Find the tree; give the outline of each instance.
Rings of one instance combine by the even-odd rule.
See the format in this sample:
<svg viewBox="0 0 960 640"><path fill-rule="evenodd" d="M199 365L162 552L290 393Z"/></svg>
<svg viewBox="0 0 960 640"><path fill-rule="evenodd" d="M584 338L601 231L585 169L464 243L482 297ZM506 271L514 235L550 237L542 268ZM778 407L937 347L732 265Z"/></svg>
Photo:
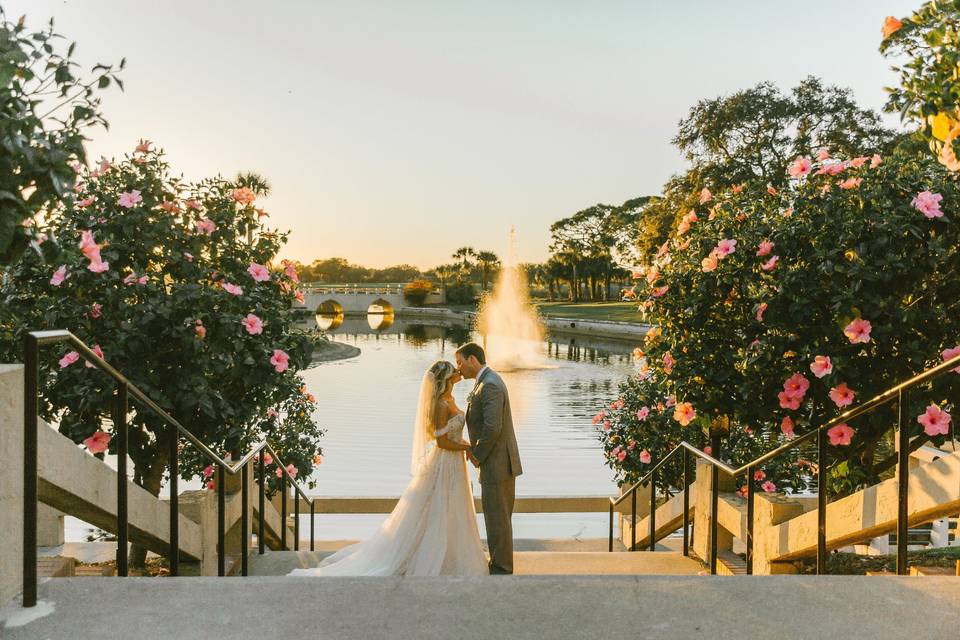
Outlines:
<svg viewBox="0 0 960 640"><path fill-rule="evenodd" d="M497 255L490 251L481 251L475 254L475 257L481 273L481 285L483 290L487 289L490 278L491 272L500 265L500 261Z"/></svg>
<svg viewBox="0 0 960 640"><path fill-rule="evenodd" d="M119 163L105 163L84 175L82 184L39 229L63 242L49 266L30 251L10 267L0 289L4 341L0 345L7 357L18 355L24 330L67 328L101 351L108 361L214 450L237 455L265 435L301 476L309 474L317 460L321 431L312 418L312 398L306 394L298 372L310 363L311 345L307 336L294 330L292 308L299 278L291 263L275 270L269 267L287 236L259 225L248 190L219 177L190 185L171 175L162 155L144 144ZM60 432L80 443L101 430L109 438L113 388L107 378L77 362L75 353L48 351L43 352L42 416L59 425ZM129 454L134 466L134 481L157 496L168 461L169 428L152 414L134 406L129 421ZM207 463L193 447L182 449L180 470L185 478L194 477ZM133 548L130 561L142 565L144 549Z"/></svg>
<svg viewBox="0 0 960 640"><path fill-rule="evenodd" d="M902 118L911 120L920 126L919 134L926 141L941 163L951 171L960 171L960 162L957 158L960 135L960 78L957 71L960 58L960 0L941 0L936 2L926 2L914 13L901 21L889 15L886 19L882 31L883 38L880 50L885 55L908 59L907 63L893 69L900 74L900 87L889 89L890 96L885 109L890 112L899 112Z"/></svg>
<svg viewBox="0 0 960 640"><path fill-rule="evenodd" d="M36 226L38 215L51 210L73 189L76 178L75 163L86 163L83 130L92 126L108 126L100 111L100 91L115 83L122 89L123 85L116 73L126 65L123 59L117 67L97 63L92 69L90 79L77 75L78 64L73 59L76 43L71 43L63 53L57 46L63 37L54 31L52 19L45 31L27 33L23 16L16 24L7 22L5 12L0 8L0 147L3 151L0 155L0 267L12 262L31 244L39 253L43 240Z"/></svg>
<svg viewBox="0 0 960 640"><path fill-rule="evenodd" d="M705 431L727 431L722 456L738 464L832 418L851 402L866 400L955 352L960 321L954 310L960 291L960 230L955 223L960 190L952 176L929 157L917 156L908 145L889 156L811 161L809 154L790 163L791 180L783 188L768 190L760 185L737 192L727 189L714 195L709 212L690 219L670 237L667 249L645 275L649 287L644 304L656 324L643 347L645 362L639 378L625 385L615 407L598 420L608 457L622 478L634 479L683 438L697 442ZM846 493L876 479L896 461L882 437L896 416L880 410L832 432L830 480L835 492ZM809 464L796 452L760 469L774 487L804 488L811 479ZM953 377L911 396L910 416L922 414L927 406L949 411L960 379ZM945 433L928 430L912 418L910 431L941 445ZM675 487L679 480L679 469L666 474Z"/></svg>

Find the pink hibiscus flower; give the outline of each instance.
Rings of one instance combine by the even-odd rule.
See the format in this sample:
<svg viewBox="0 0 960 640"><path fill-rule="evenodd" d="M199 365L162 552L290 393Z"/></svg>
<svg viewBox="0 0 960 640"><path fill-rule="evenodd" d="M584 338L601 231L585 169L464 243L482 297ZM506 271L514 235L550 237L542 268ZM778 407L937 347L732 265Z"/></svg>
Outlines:
<svg viewBox="0 0 960 640"><path fill-rule="evenodd" d="M696 411L690 402L681 402L676 405L673 416L674 419L683 426L686 426L692 422L696 417Z"/></svg>
<svg viewBox="0 0 960 640"><path fill-rule="evenodd" d="M754 473L753 477L754 481L763 481L766 477L765 472L762 470L757 469Z"/></svg>
<svg viewBox="0 0 960 640"><path fill-rule="evenodd" d="M672 371L675 361L669 351L663 354L662 360L664 372L670 374Z"/></svg>
<svg viewBox="0 0 960 640"><path fill-rule="evenodd" d="M150 147L152 142L148 140L141 139L135 148L135 153L146 153L150 151Z"/></svg>
<svg viewBox="0 0 960 640"><path fill-rule="evenodd" d="M850 166L854 168L861 168L870 158L866 156L860 156L855 158L854 158L849 161Z"/></svg>
<svg viewBox="0 0 960 640"><path fill-rule="evenodd" d="M876 168L882 164L882 158L879 154L875 154L871 159L870 168Z"/></svg>
<svg viewBox="0 0 960 640"><path fill-rule="evenodd" d="M249 187L241 187L231 191L231 197L237 202L244 205L251 204L256 199L256 195Z"/></svg>
<svg viewBox="0 0 960 640"><path fill-rule="evenodd" d="M142 201L141 192L138 190L132 190L129 192L124 192L120 194L118 202L119 206L126 208L132 208Z"/></svg>
<svg viewBox="0 0 960 640"><path fill-rule="evenodd" d="M273 419L278 417L280 413L273 408L269 408L266 413L266 414L269 419Z"/></svg>
<svg viewBox="0 0 960 640"><path fill-rule="evenodd" d="M808 380L800 373L795 373L785 381L783 387L785 392L790 396L802 399L809 388L810 384Z"/></svg>
<svg viewBox="0 0 960 640"><path fill-rule="evenodd" d="M238 296L243 294L243 290L240 286L230 283L222 283L222 288L228 293L233 295Z"/></svg>
<svg viewBox="0 0 960 640"><path fill-rule="evenodd" d="M796 179L802 178L810 173L812 167L812 163L809 157L802 156L795 159L788 167L788 174L792 177Z"/></svg>
<svg viewBox="0 0 960 640"><path fill-rule="evenodd" d="M50 280L50 284L54 286L60 286L69 276L67 272L67 268L65 265L61 265L53 274Z"/></svg>
<svg viewBox="0 0 960 640"><path fill-rule="evenodd" d="M853 403L855 396L855 392L848 387L846 383L841 383L830 390L829 395L830 399L835 403L837 407L843 407L851 405Z"/></svg>
<svg viewBox="0 0 960 640"><path fill-rule="evenodd" d="M649 407L643 405L636 413L637 419L644 422L649 415L650 411Z"/></svg>
<svg viewBox="0 0 960 640"><path fill-rule="evenodd" d="M616 457L619 462L623 462L626 458L628 454L627 455L627 451L620 449L617 454Z"/></svg>
<svg viewBox="0 0 960 640"><path fill-rule="evenodd" d="M795 436L794 430L795 426L794 422L791 417L785 416L781 423L781 431L786 438L791 439Z"/></svg>
<svg viewBox="0 0 960 640"><path fill-rule="evenodd" d="M780 407L786 409L795 410L799 409L803 397L798 397L792 396L785 391L778 392L778 396Z"/></svg>
<svg viewBox="0 0 960 640"><path fill-rule="evenodd" d="M758 249L756 253L757 257L761 257L769 255L772 251L774 247L774 243L769 241L765 240L758 245Z"/></svg>
<svg viewBox="0 0 960 640"><path fill-rule="evenodd" d="M299 284L300 279L295 266L293 262L286 261L284 264L284 274L294 282Z"/></svg>
<svg viewBox="0 0 960 640"><path fill-rule="evenodd" d="M763 322L763 316L765 312L768 307L768 303L763 302L758 306L756 314L756 318L758 322Z"/></svg>
<svg viewBox="0 0 960 640"><path fill-rule="evenodd" d="M287 353L280 349L275 349L271 358L270 359L270 364L274 366L276 372L281 373L285 371L289 368L289 357Z"/></svg>
<svg viewBox="0 0 960 640"><path fill-rule="evenodd" d="M161 208L168 213L174 214L179 212L179 204L174 201L165 201L160 204Z"/></svg>
<svg viewBox="0 0 960 640"><path fill-rule="evenodd" d="M779 260L779 255L774 255L766 262L761 265L761 269L765 271L772 271L776 267Z"/></svg>
<svg viewBox="0 0 960 640"><path fill-rule="evenodd" d="M940 208L940 203L944 197L941 194L928 191L924 191L917 194L911 202L912 206L928 218L938 218L943 216L943 212Z"/></svg>
<svg viewBox="0 0 960 640"><path fill-rule="evenodd" d="M85 208L93 204L95 200L93 197L88 197L77 202L77 206L81 208Z"/></svg>
<svg viewBox="0 0 960 640"><path fill-rule="evenodd" d="M858 177L851 177L841 182L839 185L840 189L849 190L859 187L862 182L862 178Z"/></svg>
<svg viewBox="0 0 960 640"><path fill-rule="evenodd" d="M202 471L202 477L206 480L210 478L214 475L215 471L212 464L205 467Z"/></svg>
<svg viewBox="0 0 960 640"><path fill-rule="evenodd" d="M833 369L831 360L829 356L824 356L818 355L810 365L810 369L817 378L822 378L831 373Z"/></svg>
<svg viewBox="0 0 960 640"><path fill-rule="evenodd" d="M196 227L198 231L206 235L210 235L216 230L216 226L215 222L208 218L203 218L196 222Z"/></svg>
<svg viewBox="0 0 960 640"><path fill-rule="evenodd" d="M666 294L669 289L669 286L665 285L660 287L654 288L651 293L652 297L657 298L661 297Z"/></svg>
<svg viewBox="0 0 960 640"><path fill-rule="evenodd" d="M822 148L818 151L817 160L821 162L830 159L830 151L826 148Z"/></svg>
<svg viewBox="0 0 960 640"><path fill-rule="evenodd" d="M942 352L942 358L944 362L952 359L955 357L960 356L960 345L955 347L946 349ZM960 373L960 366L952 370L957 373Z"/></svg>
<svg viewBox="0 0 960 640"><path fill-rule="evenodd" d="M108 450L109 444L111 440L111 436L103 431L99 430L89 437L83 440L84 445L90 453L95 454L102 453Z"/></svg>
<svg viewBox="0 0 960 640"><path fill-rule="evenodd" d="M734 252L737 244L737 239L721 239L714 250L714 253L717 258L721 259Z"/></svg>
<svg viewBox="0 0 960 640"><path fill-rule="evenodd" d="M872 326L870 321L860 318L856 318L844 329L844 333L852 344L861 343L868 343L871 339Z"/></svg>
<svg viewBox="0 0 960 640"><path fill-rule="evenodd" d="M711 191L707 188L703 188L700 195L699 202L700 204L704 204L712 200L712 195Z"/></svg>
<svg viewBox="0 0 960 640"><path fill-rule="evenodd" d="M949 431L949 425L951 420L951 416L948 412L941 410L936 404L931 404L926 408L925 412L917 417L917 422L924 426L924 431L927 436L947 435Z"/></svg>
<svg viewBox="0 0 960 640"><path fill-rule="evenodd" d="M96 302L91 305L91 310L89 313L90 317L94 319L101 317L102 313L102 305Z"/></svg>
<svg viewBox="0 0 960 640"><path fill-rule="evenodd" d="M845 423L830 428L827 432L831 446L846 446L850 444L855 432L850 426Z"/></svg>
<svg viewBox="0 0 960 640"><path fill-rule="evenodd" d="M253 314L249 314L241 321L249 335L255 335L262 334L263 328L263 322L259 317Z"/></svg>
<svg viewBox="0 0 960 640"><path fill-rule="evenodd" d="M91 349L100 360L104 359L104 353L99 345L100 344L95 344ZM85 368L94 368L95 365L91 364L89 361L85 361Z"/></svg>
<svg viewBox="0 0 960 640"><path fill-rule="evenodd" d="M777 488L775 484L771 481L765 481L761 486L764 492L769 493L776 492Z"/></svg>
<svg viewBox="0 0 960 640"><path fill-rule="evenodd" d="M268 269L263 265L256 263L251 263L247 270L253 279L258 282L261 282L270 280L270 275Z"/></svg>
<svg viewBox="0 0 960 640"><path fill-rule="evenodd" d="M274 460L271 454L266 451L262 451L261 454L263 461L264 465L267 466L272 464Z"/></svg>
<svg viewBox="0 0 960 640"><path fill-rule="evenodd" d="M63 356L58 362L60 368L63 369L77 362L80 358L79 352L74 351L70 351Z"/></svg>
<svg viewBox="0 0 960 640"><path fill-rule="evenodd" d="M200 202L195 199L190 198L186 200L184 204L189 209L195 210L199 210L202 208Z"/></svg>
<svg viewBox="0 0 960 640"><path fill-rule="evenodd" d="M642 450L639 454L639 461L643 464L649 464L652 460L652 456L648 450Z"/></svg>

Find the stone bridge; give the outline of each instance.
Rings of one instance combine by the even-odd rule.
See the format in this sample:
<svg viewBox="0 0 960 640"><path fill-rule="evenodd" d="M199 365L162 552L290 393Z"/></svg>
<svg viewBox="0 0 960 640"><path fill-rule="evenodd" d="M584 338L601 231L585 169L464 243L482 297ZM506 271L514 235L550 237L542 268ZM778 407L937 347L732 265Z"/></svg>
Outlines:
<svg viewBox="0 0 960 640"><path fill-rule="evenodd" d="M391 315L407 305L403 293L403 285L393 285L385 287L365 287L355 286L326 288L322 287L308 287L303 289L304 305L296 305L313 313L321 313L329 315L365 315L369 313ZM439 303L444 300L440 293L433 293L427 299L427 303Z"/></svg>

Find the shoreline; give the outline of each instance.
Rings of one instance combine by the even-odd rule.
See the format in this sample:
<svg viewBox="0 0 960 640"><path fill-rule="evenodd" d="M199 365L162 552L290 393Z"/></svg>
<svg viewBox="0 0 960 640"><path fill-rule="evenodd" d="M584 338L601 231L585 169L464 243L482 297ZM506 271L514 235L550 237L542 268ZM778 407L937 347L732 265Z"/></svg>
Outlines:
<svg viewBox="0 0 960 640"><path fill-rule="evenodd" d="M358 357L362 353L361 349L355 346L333 340L327 339L314 343L314 350L311 359L312 364L333 362Z"/></svg>

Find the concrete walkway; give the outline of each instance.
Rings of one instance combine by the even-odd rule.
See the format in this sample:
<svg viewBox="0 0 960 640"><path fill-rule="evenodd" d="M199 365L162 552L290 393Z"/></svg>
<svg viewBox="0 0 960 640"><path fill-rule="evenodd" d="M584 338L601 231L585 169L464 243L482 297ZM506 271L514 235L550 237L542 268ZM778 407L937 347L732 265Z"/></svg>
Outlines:
<svg viewBox="0 0 960 640"><path fill-rule="evenodd" d="M209 640L214 637L249 638L426 639L448 637L471 639L655 638L659 640L702 638L881 638L886 639L955 638L960 624L960 580L955 578L817 577L778 576L729 578L640 576L552 577L515 576L470 578L124 578L70 578L47 580L40 585L40 608L33 612L10 604L1 614L4 640L43 639L168 638ZM45 613L28 623L29 615Z"/></svg>

